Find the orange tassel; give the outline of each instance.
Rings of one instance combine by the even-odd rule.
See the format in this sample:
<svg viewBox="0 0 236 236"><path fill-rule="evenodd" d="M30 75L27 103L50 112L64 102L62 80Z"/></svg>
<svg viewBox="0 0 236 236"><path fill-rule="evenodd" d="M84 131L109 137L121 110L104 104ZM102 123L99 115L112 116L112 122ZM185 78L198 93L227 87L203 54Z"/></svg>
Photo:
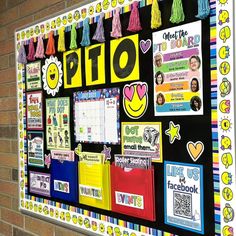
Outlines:
<svg viewBox="0 0 236 236"><path fill-rule="evenodd" d="M45 54L49 56L52 55L56 54L55 53L55 46L54 33L52 30L49 34L49 36L48 40Z"/></svg>

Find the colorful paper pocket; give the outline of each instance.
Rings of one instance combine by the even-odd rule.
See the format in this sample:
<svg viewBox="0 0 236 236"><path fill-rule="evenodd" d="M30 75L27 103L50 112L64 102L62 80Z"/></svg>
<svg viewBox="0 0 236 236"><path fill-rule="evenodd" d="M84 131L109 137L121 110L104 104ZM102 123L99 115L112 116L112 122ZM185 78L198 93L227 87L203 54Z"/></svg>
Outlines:
<svg viewBox="0 0 236 236"><path fill-rule="evenodd" d="M110 182L110 165L109 163L103 164L90 164L79 162L79 203L103 209L110 210L111 208L111 203Z"/></svg>
<svg viewBox="0 0 236 236"><path fill-rule="evenodd" d="M78 177L77 162L68 161L64 161L62 162L58 160L54 159L52 159L51 170L51 196L60 199L73 202L78 202Z"/></svg>
<svg viewBox="0 0 236 236"><path fill-rule="evenodd" d="M140 218L146 219L151 221L155 221L156 215L155 217L154 184L154 169L138 169L136 168L129 171L125 171L124 169L114 165L111 165L111 180L112 202L112 211Z"/></svg>

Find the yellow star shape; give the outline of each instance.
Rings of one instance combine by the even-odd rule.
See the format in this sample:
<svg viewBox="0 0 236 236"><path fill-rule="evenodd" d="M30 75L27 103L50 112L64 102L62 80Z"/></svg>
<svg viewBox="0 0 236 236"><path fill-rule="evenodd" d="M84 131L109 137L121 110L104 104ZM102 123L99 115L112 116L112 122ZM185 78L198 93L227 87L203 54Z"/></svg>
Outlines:
<svg viewBox="0 0 236 236"><path fill-rule="evenodd" d="M181 137L179 133L180 129L180 125L179 124L175 125L171 120L169 123L169 129L165 131L165 134L169 136L170 145L171 144L173 144L175 140L176 139L181 140Z"/></svg>

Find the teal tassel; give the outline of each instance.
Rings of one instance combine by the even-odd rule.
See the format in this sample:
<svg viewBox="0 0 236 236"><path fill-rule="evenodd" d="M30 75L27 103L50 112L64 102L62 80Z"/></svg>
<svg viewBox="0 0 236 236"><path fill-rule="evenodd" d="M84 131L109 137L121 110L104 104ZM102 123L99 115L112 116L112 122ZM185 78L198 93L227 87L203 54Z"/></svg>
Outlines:
<svg viewBox="0 0 236 236"><path fill-rule="evenodd" d="M209 0L198 0L198 15L195 16L200 19L204 19L207 18L210 12Z"/></svg>
<svg viewBox="0 0 236 236"><path fill-rule="evenodd" d="M89 18L86 18L83 22L83 31L82 40L80 44L82 45L80 46L89 46L91 44L90 41L90 29L89 22Z"/></svg>

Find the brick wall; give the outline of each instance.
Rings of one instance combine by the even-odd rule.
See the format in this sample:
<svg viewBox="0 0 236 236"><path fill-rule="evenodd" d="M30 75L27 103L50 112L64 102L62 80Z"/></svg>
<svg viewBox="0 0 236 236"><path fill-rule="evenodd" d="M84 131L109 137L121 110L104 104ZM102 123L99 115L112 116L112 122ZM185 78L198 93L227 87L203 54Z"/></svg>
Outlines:
<svg viewBox="0 0 236 236"><path fill-rule="evenodd" d="M18 210L18 176L17 143L17 124L16 101L16 86L15 65L14 42L14 30L25 25L33 22L54 13L79 3L79 0L37 0L0 0L0 235L28 236L32 235L59 236L68 235L66 236L81 235L72 231L64 229L58 226L27 216L21 214Z"/></svg>

